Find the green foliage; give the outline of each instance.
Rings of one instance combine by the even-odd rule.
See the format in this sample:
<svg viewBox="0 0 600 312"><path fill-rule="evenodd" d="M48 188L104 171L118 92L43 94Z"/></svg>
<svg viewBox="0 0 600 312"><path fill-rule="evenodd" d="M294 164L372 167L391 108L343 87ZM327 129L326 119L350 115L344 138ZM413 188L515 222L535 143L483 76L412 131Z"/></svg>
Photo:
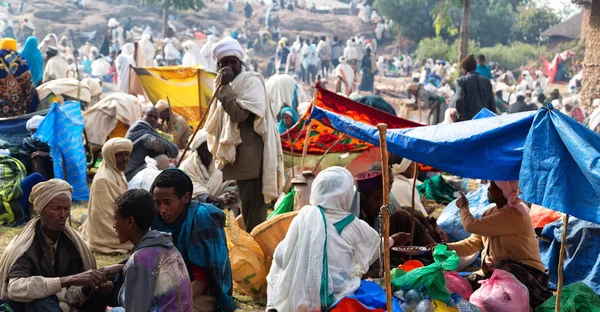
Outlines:
<svg viewBox="0 0 600 312"><path fill-rule="evenodd" d="M520 41L532 44L539 43L542 41L541 33L553 25L554 25L560 21L560 17L550 8L546 7L524 6L519 6L518 11L517 20L513 29L513 37L516 41Z"/></svg>
<svg viewBox="0 0 600 312"><path fill-rule="evenodd" d="M450 47L444 38L438 37L432 38L425 38L420 41L416 50L415 55L419 63L424 63L422 60L430 58L435 59L445 59L450 50Z"/></svg>
<svg viewBox="0 0 600 312"><path fill-rule="evenodd" d="M481 48L478 53L486 55L486 60L496 62L502 68L506 68L510 70L517 70L521 67L533 61L540 61L541 57L546 54L546 48L542 46L529 44L520 42L515 42L510 45L503 45L499 44L492 47Z"/></svg>
<svg viewBox="0 0 600 312"><path fill-rule="evenodd" d="M197 11L203 9L205 5L203 0L139 0L140 4L158 7L183 11L184 10L195 10Z"/></svg>
<svg viewBox="0 0 600 312"><path fill-rule="evenodd" d="M512 37L511 30L514 26L516 19L516 15L510 3L503 3L511 1L495 1L491 5L485 4L485 1L473 1L472 15L470 29L469 39L475 39L481 46L488 47L497 44L510 44Z"/></svg>
<svg viewBox="0 0 600 312"><path fill-rule="evenodd" d="M376 0L374 6L378 12L387 18L391 19L399 28L401 34L410 40L417 42L423 38L428 37L433 37L435 34L432 17L430 13L436 5L437 0Z"/></svg>
<svg viewBox="0 0 600 312"><path fill-rule="evenodd" d="M452 44L449 49L445 59L450 62L454 63L458 63L459 40L457 38ZM468 47L468 53L471 54L477 55L478 53L479 47L476 41L474 40L469 40Z"/></svg>

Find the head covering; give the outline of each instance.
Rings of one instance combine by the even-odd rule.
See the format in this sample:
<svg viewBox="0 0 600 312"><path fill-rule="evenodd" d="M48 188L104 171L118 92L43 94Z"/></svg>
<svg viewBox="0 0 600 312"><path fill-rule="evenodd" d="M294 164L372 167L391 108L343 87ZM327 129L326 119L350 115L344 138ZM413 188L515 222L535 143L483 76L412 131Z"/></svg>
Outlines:
<svg viewBox="0 0 600 312"><path fill-rule="evenodd" d="M26 129L31 132L34 130L37 130L39 126L44 119L44 116L41 116L37 115L32 117L27 121L26 125Z"/></svg>
<svg viewBox="0 0 600 312"><path fill-rule="evenodd" d="M367 192L383 188L382 171L367 171L357 174L355 177L357 189L360 192Z"/></svg>
<svg viewBox="0 0 600 312"><path fill-rule="evenodd" d="M516 208L523 214L528 216L528 209L524 203L519 197L519 190L518 179L513 181L494 181L495 184L501 189L504 196L507 200L507 204Z"/></svg>
<svg viewBox="0 0 600 312"><path fill-rule="evenodd" d="M393 164L392 166L393 174L401 174L405 172L406 172L412 163L412 161L404 157L400 164Z"/></svg>
<svg viewBox="0 0 600 312"><path fill-rule="evenodd" d="M344 64L348 63L347 62L347 58L344 56L342 56L338 58L339 62L339 63Z"/></svg>
<svg viewBox="0 0 600 312"><path fill-rule="evenodd" d="M131 152L133 147L132 141L128 139L120 138L112 138L103 145L102 152L103 161L102 162L101 167L104 166L111 170L120 172L121 170L117 168L116 158L116 154L120 152Z"/></svg>
<svg viewBox="0 0 600 312"><path fill-rule="evenodd" d="M108 23L108 27L111 28L119 26L119 22L114 18L110 18L112 19L109 19Z"/></svg>
<svg viewBox="0 0 600 312"><path fill-rule="evenodd" d="M421 85L420 83L410 83L407 88L408 91L414 94L415 93L418 91Z"/></svg>
<svg viewBox="0 0 600 312"><path fill-rule="evenodd" d="M477 63L473 55L471 54L470 54L462 60L461 64L461 68L465 69L468 72L476 70L477 64Z"/></svg>
<svg viewBox="0 0 600 312"><path fill-rule="evenodd" d="M67 195L70 201L72 199L72 195L73 189L70 184L63 180L57 179L52 179L45 182L40 183L34 186L30 194L29 202L33 204L34 211L39 214L43 211L51 200L60 195Z"/></svg>
<svg viewBox="0 0 600 312"><path fill-rule="evenodd" d="M24 46L20 53L27 62L32 78L32 80L35 86L41 83L43 79L44 61L43 56L38 48L38 42L35 36L30 36L26 41Z"/></svg>
<svg viewBox="0 0 600 312"><path fill-rule="evenodd" d="M162 99L156 103L155 108L160 112L162 112L169 109L170 106L168 102Z"/></svg>
<svg viewBox="0 0 600 312"><path fill-rule="evenodd" d="M526 96L526 92L522 90L521 90L517 92L516 95L517 97L521 97L525 98Z"/></svg>
<svg viewBox="0 0 600 312"><path fill-rule="evenodd" d="M349 212L353 201L354 188L352 174L346 169L338 166L334 166L320 172L312 183L310 201L311 206L319 206L329 212L335 211L340 212Z"/></svg>
<svg viewBox="0 0 600 312"><path fill-rule="evenodd" d="M282 134L290 128L286 125L285 125L283 117L284 114L291 116L293 121L293 125L297 123L299 119L299 117L296 111L292 108L289 107L285 107L281 110L280 115L280 120L278 124L278 129L280 134Z"/></svg>
<svg viewBox="0 0 600 312"><path fill-rule="evenodd" d="M17 51L17 42L15 39L11 38L3 38L0 42L0 49L5 50Z"/></svg>
<svg viewBox="0 0 600 312"><path fill-rule="evenodd" d="M47 55L52 56L57 56L59 51L57 47L53 46L49 46L48 48L47 46L47 52L46 50Z"/></svg>
<svg viewBox="0 0 600 312"><path fill-rule="evenodd" d="M200 129L197 133L194 139L190 145L191 150L195 150L199 148L203 143L207 142L208 136L208 134L205 129Z"/></svg>
<svg viewBox="0 0 600 312"><path fill-rule="evenodd" d="M222 59L229 56L233 56L237 57L242 62L244 58L244 52L242 47L237 40L230 37L226 37L215 44L212 50L212 56L216 63L218 63Z"/></svg>

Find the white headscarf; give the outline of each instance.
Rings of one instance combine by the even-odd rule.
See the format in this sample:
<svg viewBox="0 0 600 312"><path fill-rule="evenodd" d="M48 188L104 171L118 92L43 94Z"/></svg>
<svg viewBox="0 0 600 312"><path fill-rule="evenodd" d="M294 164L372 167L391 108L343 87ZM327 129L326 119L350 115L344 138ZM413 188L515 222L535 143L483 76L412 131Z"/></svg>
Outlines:
<svg viewBox="0 0 600 312"><path fill-rule="evenodd" d="M120 92L129 94L129 83L130 69L130 65L135 65L134 56L135 51L135 47L133 43L128 43L123 45L121 54L118 55L116 59L116 66L118 74L118 83Z"/></svg>
<svg viewBox="0 0 600 312"><path fill-rule="evenodd" d="M165 39L164 42L165 42L164 51L165 56L165 60L178 60L180 56L179 52L174 45L172 40L170 39Z"/></svg>
<svg viewBox="0 0 600 312"><path fill-rule="evenodd" d="M212 52L212 56L215 62L217 63L222 59L228 56L233 56L237 57L240 61L244 61L244 51L238 41L228 36L227 36L216 44L213 48Z"/></svg>
<svg viewBox="0 0 600 312"><path fill-rule="evenodd" d="M26 124L26 129L30 132L34 131L32 130L37 130L39 126L44 119L44 116L42 116L36 115L38 116L34 116L29 119Z"/></svg>
<svg viewBox="0 0 600 312"><path fill-rule="evenodd" d="M274 254L271 269L267 278L267 309L275 309L280 312L303 311L317 311L321 310L320 293L322 276L326 276L328 285L327 295L333 295L335 302L348 295L352 295L359 287L361 278L371 264L377 259L379 247L379 234L363 221L355 218L339 234L333 224L351 215L350 211L354 191L353 178L349 171L340 167L331 167L319 173L311 187L310 206L305 206L293 220L285 238L277 247ZM324 246L327 252L327 272L323 272Z"/></svg>
<svg viewBox="0 0 600 312"><path fill-rule="evenodd" d="M204 60L205 61L207 66L206 68L209 70L216 72L218 69L217 65L215 61L212 56L213 49L214 45L218 42L218 38L214 35L209 35L208 37L208 41L201 47L200 51Z"/></svg>
<svg viewBox="0 0 600 312"><path fill-rule="evenodd" d="M186 40L182 45L186 50L182 60L182 66L192 66L199 65L204 68L206 68L207 64L204 58L201 53L200 48L196 43L190 40Z"/></svg>

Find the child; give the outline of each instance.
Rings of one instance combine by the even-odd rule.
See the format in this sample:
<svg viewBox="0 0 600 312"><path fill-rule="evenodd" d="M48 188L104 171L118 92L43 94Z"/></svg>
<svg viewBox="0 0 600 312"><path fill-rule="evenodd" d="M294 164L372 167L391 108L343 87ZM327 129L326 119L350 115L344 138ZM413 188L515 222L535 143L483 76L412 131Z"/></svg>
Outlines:
<svg viewBox="0 0 600 312"><path fill-rule="evenodd" d="M119 293L119 302L126 311L192 311L192 300L190 278L182 257L172 242L171 235L149 229L158 212L152 195L143 189L133 189L116 198L114 210L114 227L121 243L129 241L134 244L135 249L123 268L124 276L124 283Z"/></svg>

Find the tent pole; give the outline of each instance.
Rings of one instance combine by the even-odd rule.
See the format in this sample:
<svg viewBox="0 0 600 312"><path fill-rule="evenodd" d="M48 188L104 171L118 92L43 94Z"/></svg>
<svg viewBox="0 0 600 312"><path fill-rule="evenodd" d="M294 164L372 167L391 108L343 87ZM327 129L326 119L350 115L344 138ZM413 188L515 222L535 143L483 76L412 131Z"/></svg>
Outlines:
<svg viewBox="0 0 600 312"><path fill-rule="evenodd" d="M197 133L201 127L201 126L204 122L207 116L211 106L214 102L216 100L216 96L220 90L221 89L221 85L220 80L207 106L207 108L203 115L201 117L199 123L194 132L192 136L189 140L179 160L176 165L176 168L179 168L191 144L194 140Z"/></svg>
<svg viewBox="0 0 600 312"><path fill-rule="evenodd" d="M307 152L309 139L310 135L310 131L312 123L312 118L306 128L305 141L303 147L303 149L301 161L301 166L300 170L304 172L304 168L305 160ZM313 95L313 96L309 110L312 112L313 107L315 106L316 98L319 88L315 88ZM292 154L294 151L293 152L294 149L292 145L292 147Z"/></svg>
<svg viewBox="0 0 600 312"><path fill-rule="evenodd" d="M568 226L569 214L565 214L563 217L563 229L560 250L558 268L557 272L558 274L558 283L557 288L555 308L555 312L560 312L560 302L563 286L563 269L565 253L566 239Z"/></svg>
<svg viewBox="0 0 600 312"><path fill-rule="evenodd" d="M293 146L294 144L292 142L291 137L288 131L287 135L288 139L289 140L291 144L292 143L290 156L291 160L292 175L294 176L295 175L294 170L294 159Z"/></svg>
<svg viewBox="0 0 600 312"><path fill-rule="evenodd" d="M392 311L392 295L390 269L390 253L389 238L390 236L389 231L390 223L389 209L388 209L390 193L389 168L388 156L386 138L387 124L379 123L377 126L379 133L381 158L383 186L383 205L380 209L380 216L383 240L383 253L384 255L383 264L385 280L386 300L386 311Z"/></svg>
<svg viewBox="0 0 600 312"><path fill-rule="evenodd" d="M411 242L411 246L413 246L414 242L415 217L415 204L416 188L416 184L418 169L419 164L418 163L414 163L413 178L412 194L411 203L411 230L410 232L411 236L410 238Z"/></svg>
<svg viewBox="0 0 600 312"><path fill-rule="evenodd" d="M324 158L330 151L333 147L339 143L344 136L342 135L327 149L318 161L314 167L313 172L313 173L316 172L317 169L321 162Z"/></svg>
<svg viewBox="0 0 600 312"><path fill-rule="evenodd" d="M198 92L199 110L200 116L202 116L202 112L201 97L202 99L201 92L201 70L199 69L197 69L197 84ZM200 125L202 124L198 124L198 127L202 126Z"/></svg>

